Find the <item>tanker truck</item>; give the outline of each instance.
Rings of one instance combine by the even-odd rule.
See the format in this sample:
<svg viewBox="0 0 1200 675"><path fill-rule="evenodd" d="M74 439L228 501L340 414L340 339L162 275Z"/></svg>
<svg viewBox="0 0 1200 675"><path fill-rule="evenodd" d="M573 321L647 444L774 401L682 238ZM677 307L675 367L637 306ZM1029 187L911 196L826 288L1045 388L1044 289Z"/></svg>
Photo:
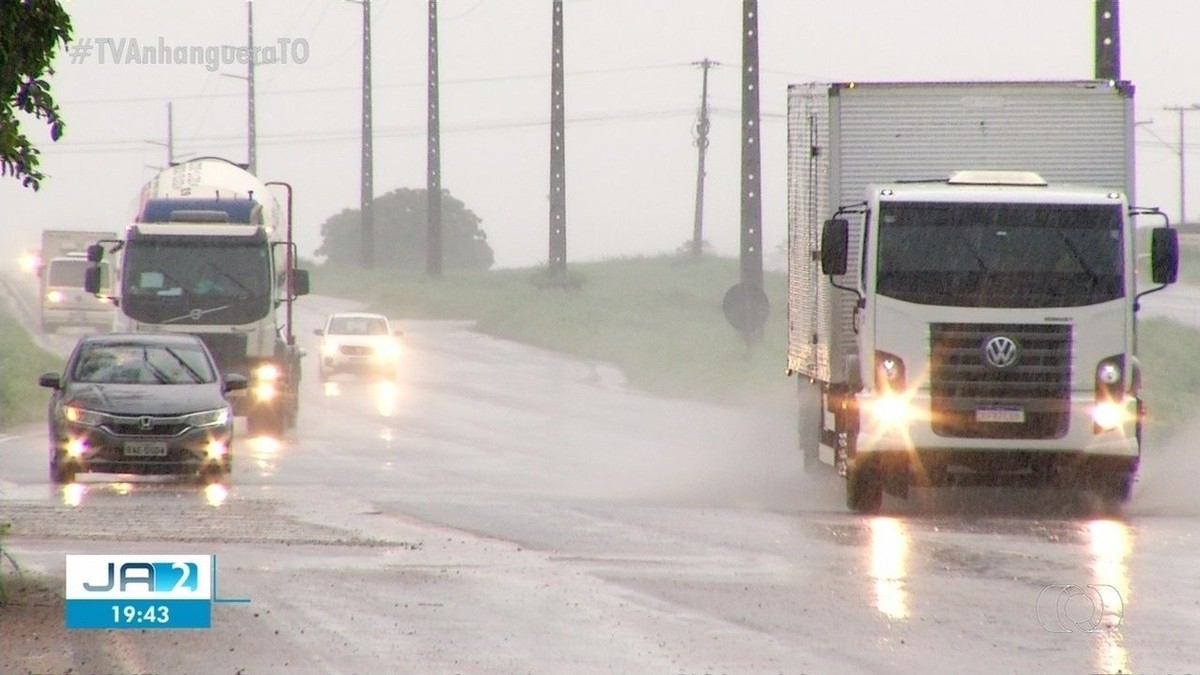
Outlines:
<svg viewBox="0 0 1200 675"><path fill-rule="evenodd" d="M1141 458L1145 409L1137 347L1137 298L1176 280L1179 241L1162 211L1134 206L1133 86L1122 81L932 83L806 83L789 87L788 184L789 242L787 368L800 382L800 440L806 469L821 472L831 465L845 482L846 503L855 512L877 512L886 493L907 498L910 486L1025 485L1071 490L1107 513L1129 499ZM1149 240L1150 279L1138 275L1139 249ZM1135 228L1136 217L1155 227Z"/></svg>
<svg viewBox="0 0 1200 675"><path fill-rule="evenodd" d="M100 266L107 255L118 260L119 279L111 296L118 309L117 329L136 332L179 332L197 335L213 354L222 373L244 373L251 383L245 391L230 394L235 415L245 415L249 432L277 434L294 425L298 412L302 351L296 346L292 322L292 302L309 291L308 271L295 268L297 257L291 234L291 189L286 183L265 183L234 163L218 158L199 158L175 165L160 172L141 188L133 221L118 239L102 242L89 249L88 291L100 293ZM282 208L268 185L278 185L287 191L287 211Z"/></svg>

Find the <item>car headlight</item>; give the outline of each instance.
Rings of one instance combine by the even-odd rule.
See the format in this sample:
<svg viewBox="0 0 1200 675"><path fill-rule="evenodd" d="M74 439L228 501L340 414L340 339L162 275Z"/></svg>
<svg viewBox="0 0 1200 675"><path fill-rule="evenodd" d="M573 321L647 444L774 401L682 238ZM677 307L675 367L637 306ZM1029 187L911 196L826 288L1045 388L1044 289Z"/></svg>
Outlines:
<svg viewBox="0 0 1200 675"><path fill-rule="evenodd" d="M224 426L228 424L231 417L231 411L229 407L206 411L189 415L186 419L188 425L194 427Z"/></svg>
<svg viewBox="0 0 1200 675"><path fill-rule="evenodd" d="M62 411L63 417L69 422L86 426L99 426L103 424L106 418L105 414L76 406L63 406Z"/></svg>
<svg viewBox="0 0 1200 675"><path fill-rule="evenodd" d="M396 358L399 354L399 345L393 341L385 341L377 344L375 348L375 357L382 360L391 360Z"/></svg>
<svg viewBox="0 0 1200 675"><path fill-rule="evenodd" d="M332 357L337 355L339 351L339 345L335 342L330 340L322 343L321 349L323 356Z"/></svg>

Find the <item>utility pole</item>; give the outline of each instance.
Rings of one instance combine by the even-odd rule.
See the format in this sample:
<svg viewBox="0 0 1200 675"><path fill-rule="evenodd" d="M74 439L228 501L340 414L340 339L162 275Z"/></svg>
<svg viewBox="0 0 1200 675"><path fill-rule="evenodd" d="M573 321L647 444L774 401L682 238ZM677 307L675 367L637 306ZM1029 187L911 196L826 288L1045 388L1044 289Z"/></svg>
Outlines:
<svg viewBox="0 0 1200 675"><path fill-rule="evenodd" d="M760 176L761 164L760 135L758 21L758 0L744 0L743 13L742 115L741 235L741 284L761 289L763 285Z"/></svg>
<svg viewBox="0 0 1200 675"><path fill-rule="evenodd" d="M256 124L255 95L255 69L256 55L254 45L253 16L253 0L247 0L248 24L248 40L249 56L247 68L248 98L248 172L257 175L256 168Z"/></svg>
<svg viewBox="0 0 1200 675"><path fill-rule="evenodd" d="M697 137L696 144L698 151L698 161L694 225L691 252L694 257L698 258L702 255L703 229L703 207L706 151L709 144L709 134L710 126L708 102L708 73L710 68L719 64L706 58L695 64L702 68L702 87L701 106L696 128Z"/></svg>
<svg viewBox="0 0 1200 675"><path fill-rule="evenodd" d="M552 5L551 124L550 189L549 256L549 270L552 275L564 272L566 268L566 240L565 163L565 107L563 53L563 0L553 0Z"/></svg>
<svg viewBox="0 0 1200 675"><path fill-rule="evenodd" d="M728 290L722 302L723 311L729 323L739 331L748 345L762 341L762 330L769 313L768 299L763 289L761 181L760 119L759 96L758 0L743 0L742 43L742 104L740 282Z"/></svg>
<svg viewBox="0 0 1200 675"><path fill-rule="evenodd" d="M1178 152L1180 161L1179 176L1179 212L1177 220L1179 224L1187 223L1186 210L1186 186L1185 177L1186 157L1185 134L1185 113L1200 110L1200 102L1187 105L1165 106L1165 110L1178 112L1179 120L1179 139Z"/></svg>
<svg viewBox="0 0 1200 675"><path fill-rule="evenodd" d="M167 151L167 167L174 166L175 160L173 141L173 106L172 102L167 102L167 130L165 143L157 141L147 140L148 143L165 147Z"/></svg>
<svg viewBox="0 0 1200 675"><path fill-rule="evenodd" d="M428 9L428 33L429 37L428 72L427 173L427 255L426 274L430 277L437 278L442 276L443 266L440 161L439 87L437 32L437 0L429 0Z"/></svg>
<svg viewBox="0 0 1200 675"><path fill-rule="evenodd" d="M1095 0L1095 79L1119 82L1121 78L1119 10L1119 0Z"/></svg>
<svg viewBox="0 0 1200 675"><path fill-rule="evenodd" d="M362 54L361 154L360 232L361 236L361 245L360 254L362 267L370 269L374 267L375 240L373 218L373 175L372 130L371 75L370 8L370 0L345 0L363 7Z"/></svg>

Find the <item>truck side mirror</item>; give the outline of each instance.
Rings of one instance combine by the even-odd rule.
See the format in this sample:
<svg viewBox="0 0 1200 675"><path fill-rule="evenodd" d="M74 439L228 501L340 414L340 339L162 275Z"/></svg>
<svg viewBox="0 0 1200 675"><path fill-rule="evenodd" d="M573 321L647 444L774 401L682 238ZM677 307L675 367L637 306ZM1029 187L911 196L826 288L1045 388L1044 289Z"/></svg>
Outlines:
<svg viewBox="0 0 1200 675"><path fill-rule="evenodd" d="M310 280L308 270L300 269L293 270L291 295L295 297L306 295L310 293Z"/></svg>
<svg viewBox="0 0 1200 675"><path fill-rule="evenodd" d="M1153 228L1151 235L1151 272L1153 284L1168 284L1175 283L1178 275L1179 257L1178 230L1166 227Z"/></svg>
<svg viewBox="0 0 1200 675"><path fill-rule="evenodd" d="M832 219L824 222L821 241L821 263L822 273L826 275L841 275L846 273L848 260L849 246L849 222L844 219Z"/></svg>
<svg viewBox="0 0 1200 675"><path fill-rule="evenodd" d="M85 269L84 280L84 287L87 292L91 294L97 294L101 293L101 268L94 264L89 266Z"/></svg>
<svg viewBox="0 0 1200 675"><path fill-rule="evenodd" d="M89 262L96 263L100 262L103 258L104 252L104 247L100 244L92 244L87 247L87 259Z"/></svg>

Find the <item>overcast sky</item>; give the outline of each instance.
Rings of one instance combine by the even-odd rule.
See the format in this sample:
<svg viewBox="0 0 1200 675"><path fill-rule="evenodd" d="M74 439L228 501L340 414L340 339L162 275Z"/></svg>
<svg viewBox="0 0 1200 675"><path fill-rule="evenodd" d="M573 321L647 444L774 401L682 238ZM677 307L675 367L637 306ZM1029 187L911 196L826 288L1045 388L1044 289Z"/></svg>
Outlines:
<svg viewBox="0 0 1200 675"><path fill-rule="evenodd" d="M738 234L740 3L736 0L565 0L568 262L672 251L691 237L695 191L696 153L692 136L702 79L695 62L707 57L722 63L710 75L710 103L714 112L708 167L705 237L720 254L736 255ZM176 156L215 155L246 161L245 65L112 63L123 38L141 46L203 48L246 44L246 3L240 0L68 0L77 40L93 40L87 58L60 56L52 85L68 125L65 138L51 145L44 128L30 124L25 130L42 145L48 180L37 194L10 179L0 179L0 223L10 241L35 248L41 228L122 229L132 216L134 195L166 160L167 101L173 102ZM785 239L785 91L790 82L820 81L1089 79L1093 74L1093 0L760 0L764 245L769 259ZM442 0L439 4L442 89L443 186L481 217L499 267L530 266L547 259L550 0ZM361 41L362 8L345 0L255 0L255 44L272 47L289 40L289 62L259 66L257 84L258 169L262 179L288 181L295 186L297 240L303 256L320 246L320 225L331 215L359 205ZM1200 3L1189 0L1126 0L1121 3L1122 74L1138 88L1138 202L1179 212L1179 116L1163 107L1200 102ZM372 14L376 195L402 187L425 187L426 1L374 0ZM1186 116L1191 191L1188 214L1200 215L1200 112Z"/></svg>

